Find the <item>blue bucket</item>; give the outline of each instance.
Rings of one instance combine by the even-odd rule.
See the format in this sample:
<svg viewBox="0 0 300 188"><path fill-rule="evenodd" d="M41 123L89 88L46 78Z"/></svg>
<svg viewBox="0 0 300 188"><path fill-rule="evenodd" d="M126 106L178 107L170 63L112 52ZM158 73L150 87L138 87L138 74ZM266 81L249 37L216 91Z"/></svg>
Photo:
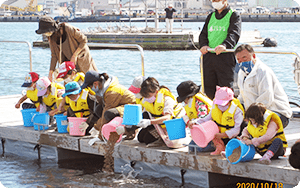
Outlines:
<svg viewBox="0 0 300 188"><path fill-rule="evenodd" d="M252 145L247 145L241 141L237 139L233 138L227 143L225 151L226 159L232 164L236 164L240 162L243 162L250 161L254 158L255 152L256 154L255 147ZM232 154L234 149L238 148L240 146L241 148L241 154L238 160L233 162L229 161L228 157Z"/></svg>
<svg viewBox="0 0 300 188"><path fill-rule="evenodd" d="M34 114L33 117L34 130L46 130L50 128L48 126L50 122L50 117L48 113L36 113L38 114Z"/></svg>
<svg viewBox="0 0 300 188"><path fill-rule="evenodd" d="M25 109L21 110L22 115L25 128L26 127L33 127L34 125L32 119L33 114L40 113L38 112L37 112L35 108L31 109Z"/></svg>
<svg viewBox="0 0 300 188"><path fill-rule="evenodd" d="M67 129L68 125L67 116L62 114L58 114L53 116L57 119L56 120L58 133L68 133Z"/></svg>
<svg viewBox="0 0 300 188"><path fill-rule="evenodd" d="M124 107L124 111L123 120L122 124L125 125L137 125L142 119L142 106L138 104L126 104Z"/></svg>
<svg viewBox="0 0 300 188"><path fill-rule="evenodd" d="M185 123L182 118L178 119L173 119L165 121L164 122L165 126L166 124L166 129L170 140L174 140L187 137L186 136L186 132L185 127L186 127Z"/></svg>

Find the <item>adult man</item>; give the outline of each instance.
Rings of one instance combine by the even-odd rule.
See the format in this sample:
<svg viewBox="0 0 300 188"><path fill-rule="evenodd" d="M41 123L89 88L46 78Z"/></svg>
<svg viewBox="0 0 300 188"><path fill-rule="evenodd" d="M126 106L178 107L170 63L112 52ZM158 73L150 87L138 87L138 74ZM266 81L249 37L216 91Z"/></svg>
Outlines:
<svg viewBox="0 0 300 188"><path fill-rule="evenodd" d="M173 12L177 12L176 11L173 7L171 3L170 5L169 3L168 8L165 8L166 14L166 20L165 18L166 23L167 33L172 33L173 27Z"/></svg>
<svg viewBox="0 0 300 188"><path fill-rule="evenodd" d="M270 110L276 113L280 118L282 122L284 127L286 127L292 115L292 111L289 104L288 97L273 71L266 65L259 60L256 56L253 49L249 44L243 44L236 48L235 53L238 62L240 67L240 70L238 74L238 85L240 93L238 97L241 103L243 103L246 110L253 102L258 102L262 103Z"/></svg>
<svg viewBox="0 0 300 188"><path fill-rule="evenodd" d="M229 6L227 0L212 0L212 5L216 10L208 15L205 22L204 26L199 37L200 50L203 55L203 70L204 86L204 90L207 96L212 100L215 95L216 87L217 85L223 87L223 86L232 87L234 76L234 68L236 64L236 60L233 53L221 53L228 49L233 49L237 43L240 37L241 29L241 19L240 15L232 10ZM215 53L208 52L208 48L215 48Z"/></svg>

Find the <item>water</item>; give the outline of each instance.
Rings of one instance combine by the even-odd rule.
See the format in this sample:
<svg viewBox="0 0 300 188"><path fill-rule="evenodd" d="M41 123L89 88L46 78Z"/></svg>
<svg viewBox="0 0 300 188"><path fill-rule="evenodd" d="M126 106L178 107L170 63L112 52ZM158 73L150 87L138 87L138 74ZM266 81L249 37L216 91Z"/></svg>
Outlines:
<svg viewBox="0 0 300 188"><path fill-rule="evenodd" d="M52 160L42 160L42 163L37 163L36 159L19 157L14 154L6 154L5 157L0 159L0 180L6 187L113 187L178 187L179 183L174 184L174 181L166 179L152 179L139 177L127 179L120 175L109 175L97 170L88 173L83 169L74 169L69 166L63 167ZM199 61L200 52L196 50L182 51L148 51L144 51L145 59L145 75L155 77L162 84L167 86L176 94L176 87L181 81L192 80L197 84L201 84ZM0 43L0 65L1 69L0 80L0 96L6 95L21 94L23 88L20 87L24 80L25 75L29 72L29 55L26 44L16 44ZM105 72L111 75L118 76L120 83L129 87L134 77L141 74L141 58L138 50L91 50L92 55L100 72ZM294 51L300 54L300 49L297 38L300 38L300 25L297 23L254 23L247 22L242 24L243 30L252 30L256 29L260 30L262 38L273 37L277 40L278 47L269 49L263 48L263 50ZM288 95L294 96L298 96L297 87L293 79L293 56L289 55L268 55L256 54L260 59L273 69ZM0 25L1 31L0 40L21 41L26 41L31 42L42 39L40 35L35 34L35 30L38 29L38 23L2 23ZM32 54L33 70L43 76L47 76L49 70L51 54L49 48L32 48ZM89 27L95 27L99 25L105 27L107 23L70 23L83 30ZM196 31L203 26L204 22L183 23L185 28L191 28ZM174 28L180 28L182 23L174 22ZM145 26L145 23L131 23L138 27ZM154 23L148 23L148 26L154 27ZM160 27L164 27L164 23L160 23ZM118 23L109 23L109 25L114 25Z"/></svg>

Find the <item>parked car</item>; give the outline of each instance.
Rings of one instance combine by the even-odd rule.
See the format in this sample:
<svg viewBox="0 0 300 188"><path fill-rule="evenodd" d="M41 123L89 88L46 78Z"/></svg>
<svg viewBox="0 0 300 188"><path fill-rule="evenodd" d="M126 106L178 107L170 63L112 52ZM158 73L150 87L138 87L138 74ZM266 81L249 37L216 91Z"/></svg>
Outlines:
<svg viewBox="0 0 300 188"><path fill-rule="evenodd" d="M246 10L244 8L238 7L239 8L235 8L235 11L241 14L246 13Z"/></svg>
<svg viewBox="0 0 300 188"><path fill-rule="evenodd" d="M270 14L270 10L265 7L258 6L254 9L253 13L262 14Z"/></svg>

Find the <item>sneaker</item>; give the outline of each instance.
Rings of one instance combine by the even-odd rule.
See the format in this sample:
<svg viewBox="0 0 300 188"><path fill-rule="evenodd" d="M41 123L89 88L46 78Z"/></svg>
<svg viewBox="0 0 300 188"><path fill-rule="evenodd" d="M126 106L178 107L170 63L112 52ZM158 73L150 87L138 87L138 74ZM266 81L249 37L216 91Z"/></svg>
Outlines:
<svg viewBox="0 0 300 188"><path fill-rule="evenodd" d="M165 146L165 144L161 138L159 138L159 139L153 142L148 144L146 147L158 147Z"/></svg>
<svg viewBox="0 0 300 188"><path fill-rule="evenodd" d="M261 164L270 165L271 164L271 160L266 158L262 158L257 161Z"/></svg>

